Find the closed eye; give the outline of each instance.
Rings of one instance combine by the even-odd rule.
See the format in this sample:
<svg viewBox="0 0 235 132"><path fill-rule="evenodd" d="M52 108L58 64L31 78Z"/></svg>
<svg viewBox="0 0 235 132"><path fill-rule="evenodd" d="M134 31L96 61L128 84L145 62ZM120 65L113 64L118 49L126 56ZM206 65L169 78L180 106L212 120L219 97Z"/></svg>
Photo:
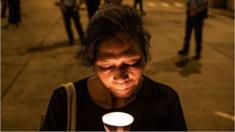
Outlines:
<svg viewBox="0 0 235 132"><path fill-rule="evenodd" d="M108 65L104 64L99 65L97 66L103 69L109 69L113 67L113 65L106 64Z"/></svg>
<svg viewBox="0 0 235 132"><path fill-rule="evenodd" d="M127 65L132 66L137 66L141 63L141 59L137 59L139 60L130 61L126 63Z"/></svg>

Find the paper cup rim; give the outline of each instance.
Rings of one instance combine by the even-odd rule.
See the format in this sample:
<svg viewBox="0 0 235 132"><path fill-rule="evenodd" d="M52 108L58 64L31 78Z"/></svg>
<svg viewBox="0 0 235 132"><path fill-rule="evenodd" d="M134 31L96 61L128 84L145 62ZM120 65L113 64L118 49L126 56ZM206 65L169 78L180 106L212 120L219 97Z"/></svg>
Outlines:
<svg viewBox="0 0 235 132"><path fill-rule="evenodd" d="M131 115L127 113L123 112L111 112L104 114L102 117L102 119L103 123L108 125L120 127L127 126L133 123L134 119L135 118ZM109 115L113 114L111 115L116 114L117 114L126 116L130 121L127 122L129 123L117 124L115 123L117 122L111 122L113 121L109 122L110 120L106 117Z"/></svg>

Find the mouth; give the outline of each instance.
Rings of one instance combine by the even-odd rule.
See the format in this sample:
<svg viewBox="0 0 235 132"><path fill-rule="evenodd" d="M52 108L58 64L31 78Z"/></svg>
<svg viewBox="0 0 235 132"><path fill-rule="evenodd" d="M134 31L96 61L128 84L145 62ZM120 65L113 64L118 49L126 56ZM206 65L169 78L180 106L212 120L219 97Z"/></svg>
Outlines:
<svg viewBox="0 0 235 132"><path fill-rule="evenodd" d="M128 86L118 86L120 87L116 87L115 90L117 93L127 93L132 89Z"/></svg>
<svg viewBox="0 0 235 132"><path fill-rule="evenodd" d="M125 88L119 89L117 87L116 91L124 92L129 90L129 88Z"/></svg>
<svg viewBox="0 0 235 132"><path fill-rule="evenodd" d="M128 89L129 86L130 88L131 83L127 81L119 81L121 82L116 82L117 89L121 91Z"/></svg>
<svg viewBox="0 0 235 132"><path fill-rule="evenodd" d="M119 84L123 84L128 82L128 80L116 80L115 82Z"/></svg>
<svg viewBox="0 0 235 132"><path fill-rule="evenodd" d="M129 91L130 91L132 85L131 81L126 81L128 80L122 81L124 80L120 81L115 81L114 83L114 87L115 91L119 92L120 93L125 93Z"/></svg>

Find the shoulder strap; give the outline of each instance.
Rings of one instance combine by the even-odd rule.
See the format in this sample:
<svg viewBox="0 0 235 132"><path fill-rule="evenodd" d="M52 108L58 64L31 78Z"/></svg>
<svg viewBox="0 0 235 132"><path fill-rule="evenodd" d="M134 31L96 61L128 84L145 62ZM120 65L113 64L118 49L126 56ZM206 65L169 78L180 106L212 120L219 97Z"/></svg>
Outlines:
<svg viewBox="0 0 235 132"><path fill-rule="evenodd" d="M65 88L67 95L67 130L70 131L75 131L76 129L76 120L77 122L76 117L77 112L76 109L77 111L76 101L77 103L76 98L77 100L76 95L76 91L73 83L70 82L66 84L61 85Z"/></svg>

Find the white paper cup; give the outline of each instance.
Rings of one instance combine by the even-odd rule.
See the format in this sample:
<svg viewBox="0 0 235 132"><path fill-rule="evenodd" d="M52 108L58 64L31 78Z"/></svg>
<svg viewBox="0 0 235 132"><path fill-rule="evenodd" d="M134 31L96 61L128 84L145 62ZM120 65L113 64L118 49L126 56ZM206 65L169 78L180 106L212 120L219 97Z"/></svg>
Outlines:
<svg viewBox="0 0 235 132"><path fill-rule="evenodd" d="M130 114L122 112L110 112L112 113L108 113L102 116L102 119L104 126L106 132L115 131L121 132L128 131L129 131L129 129L134 120L133 116L130 115Z"/></svg>

